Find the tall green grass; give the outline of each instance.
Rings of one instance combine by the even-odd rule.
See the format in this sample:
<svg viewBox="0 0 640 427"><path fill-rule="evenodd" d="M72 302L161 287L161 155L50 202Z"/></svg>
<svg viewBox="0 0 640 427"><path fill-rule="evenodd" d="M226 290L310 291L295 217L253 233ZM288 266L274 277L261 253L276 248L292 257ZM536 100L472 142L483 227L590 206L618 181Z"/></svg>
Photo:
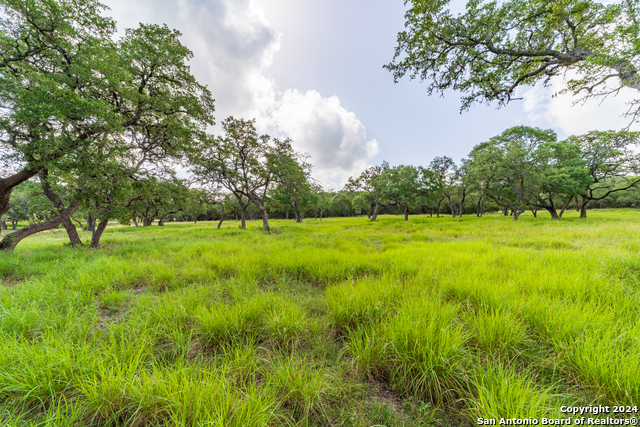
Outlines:
<svg viewBox="0 0 640 427"><path fill-rule="evenodd" d="M633 211L593 211L586 221L571 215L559 222L523 216L517 223L498 215L457 219L383 216L374 224L360 217L306 222L273 221L272 233L263 233L257 223L241 231L234 222L218 231L213 223L174 224L144 228L114 227L106 230L101 250L67 247L62 233L36 236L23 242L12 256L0 253L0 426L102 426L457 425L474 424L477 418L561 418L560 405L637 405L640 401L640 325L637 311L640 301L640 213Z"/></svg>

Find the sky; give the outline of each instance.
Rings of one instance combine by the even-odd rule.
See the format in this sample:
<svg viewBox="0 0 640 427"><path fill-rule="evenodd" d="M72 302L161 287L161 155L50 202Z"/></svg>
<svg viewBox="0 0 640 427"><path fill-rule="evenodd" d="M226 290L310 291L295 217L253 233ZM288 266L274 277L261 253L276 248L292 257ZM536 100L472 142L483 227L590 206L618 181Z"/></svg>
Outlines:
<svg viewBox="0 0 640 427"><path fill-rule="evenodd" d="M406 78L394 83L392 74L382 67L393 59L397 33L404 28L404 0L104 0L120 31L144 23L167 24L183 33L182 42L195 53L190 65L196 78L210 88L216 101L216 119L218 123L230 115L247 119L255 118L258 131L278 137L291 137L295 150L310 154L314 177L322 182L326 189L340 189L349 177L356 175L369 166L387 161L393 166L403 164L427 166L435 156L448 156L459 162L473 147L512 126L523 125L554 129L561 138L594 130L621 129L629 124L622 116L625 104L636 95L633 90L623 91L615 98L574 106L570 95L553 96L562 86L559 80L547 88L540 86L522 89L519 94L523 99L502 108L476 104L468 111L460 113L460 93L447 92L444 97L427 95L426 83ZM464 9L464 0L453 0L451 7L453 12Z"/></svg>

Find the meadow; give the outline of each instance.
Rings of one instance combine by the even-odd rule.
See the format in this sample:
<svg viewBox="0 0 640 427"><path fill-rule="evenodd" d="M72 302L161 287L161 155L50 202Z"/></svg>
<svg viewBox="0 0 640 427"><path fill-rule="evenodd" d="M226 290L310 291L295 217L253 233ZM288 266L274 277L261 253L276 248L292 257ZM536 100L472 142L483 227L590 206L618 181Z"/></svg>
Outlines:
<svg viewBox="0 0 640 427"><path fill-rule="evenodd" d="M258 221L248 223L248 230L240 230L236 222L225 222L219 231L214 223L168 223L163 227L110 227L104 233L102 249L70 248L63 232L39 235L22 242L13 255L0 253L0 426L472 426L480 419L569 418L561 410L562 406L640 405L640 212L633 210L590 211L586 220L571 212L560 222L524 215L516 222L497 214L456 218L381 216L375 224L362 217L303 221L272 220L272 233L263 232ZM600 414L596 417L625 418L637 413Z"/></svg>

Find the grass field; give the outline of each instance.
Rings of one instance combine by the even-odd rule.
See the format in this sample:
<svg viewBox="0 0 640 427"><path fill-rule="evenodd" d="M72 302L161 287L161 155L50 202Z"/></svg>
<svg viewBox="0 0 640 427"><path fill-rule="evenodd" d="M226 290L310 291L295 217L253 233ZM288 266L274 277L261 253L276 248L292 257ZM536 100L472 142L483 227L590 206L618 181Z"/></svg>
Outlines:
<svg viewBox="0 0 640 427"><path fill-rule="evenodd" d="M523 215L517 223L499 215L458 219L413 217L406 224L401 217L383 216L375 223L359 218L272 222L272 234L262 233L259 222L249 222L245 232L232 222L217 231L214 223L170 223L163 227L114 227L106 230L102 249L69 248L64 233L45 234L23 242L12 256L0 253L0 425L33 426L364 426L477 425L477 419L564 417L561 406L640 405L640 211L592 210L584 221L571 214L560 222ZM613 414L597 415L624 418L634 414Z"/></svg>

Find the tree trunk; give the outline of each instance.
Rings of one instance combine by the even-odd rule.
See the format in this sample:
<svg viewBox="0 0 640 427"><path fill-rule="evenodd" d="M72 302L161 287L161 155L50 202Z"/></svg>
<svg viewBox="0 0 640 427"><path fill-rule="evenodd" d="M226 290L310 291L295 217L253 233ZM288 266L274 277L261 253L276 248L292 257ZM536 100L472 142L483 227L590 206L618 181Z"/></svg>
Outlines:
<svg viewBox="0 0 640 427"><path fill-rule="evenodd" d="M463 214L464 205L466 197L466 188L463 187L462 197L461 198L459 204L459 211L458 213L460 218L462 218Z"/></svg>
<svg viewBox="0 0 640 427"><path fill-rule="evenodd" d="M1 188L0 186L0 217L7 213L10 207L10 198L13 187L5 188Z"/></svg>
<svg viewBox="0 0 640 427"><path fill-rule="evenodd" d="M18 243L25 238L42 231L53 229L61 225L64 220L69 218L78 210L79 206L76 204L72 204L64 210L64 211L53 218L45 222L33 224L13 233L7 235L0 242L0 250L9 252L13 251Z"/></svg>
<svg viewBox="0 0 640 427"><path fill-rule="evenodd" d="M442 201L441 199L438 203L437 208L437 218L441 217L440 216L440 209Z"/></svg>
<svg viewBox="0 0 640 427"><path fill-rule="evenodd" d="M96 220L90 213L88 214L87 215L87 226L85 229L85 231L90 231L93 233L95 230L95 226ZM135 223L135 218L134 221ZM136 225L137 227L137 222Z"/></svg>
<svg viewBox="0 0 640 427"><path fill-rule="evenodd" d="M246 230L246 211L247 205L246 205L242 202L241 198L238 198L241 210L241 228L244 230Z"/></svg>
<svg viewBox="0 0 640 427"><path fill-rule="evenodd" d="M98 226L97 226L95 231L92 233L92 237L90 247L93 248L98 248L100 245L100 240L103 233L107 226L109 221L109 217L107 217L100 220Z"/></svg>
<svg viewBox="0 0 640 427"><path fill-rule="evenodd" d="M8 228L6 222L7 221L3 219L1 222L1 226L0 229L3 230L7 230Z"/></svg>
<svg viewBox="0 0 640 427"><path fill-rule="evenodd" d="M70 244L73 246L84 246L79 236L76 228L70 219L67 219L62 222L62 224L65 229L70 240Z"/></svg>
<svg viewBox="0 0 640 427"><path fill-rule="evenodd" d="M483 201L482 197L480 197L477 204L477 217L481 217L482 215L482 201Z"/></svg>
<svg viewBox="0 0 640 427"><path fill-rule="evenodd" d="M135 215L132 219L133 222L136 228L140 227L139 226L138 222L137 221Z"/></svg>
<svg viewBox="0 0 640 427"><path fill-rule="evenodd" d="M38 174L39 168L37 168L30 170L28 166L18 172L5 178L0 178L0 218L7 213L10 207L10 197L13 188Z"/></svg>
<svg viewBox="0 0 640 427"><path fill-rule="evenodd" d="M268 231L270 230L267 213L265 207L261 205L260 210L262 216L263 224L263 230ZM300 222L302 221L297 221Z"/></svg>
<svg viewBox="0 0 640 427"><path fill-rule="evenodd" d="M545 208L550 214L553 220L559 220L561 215L559 216L554 206L550 206L552 207L547 207ZM564 210L563 211L564 213Z"/></svg>
<svg viewBox="0 0 640 427"><path fill-rule="evenodd" d="M513 211L513 221L517 221L520 215L525 212L525 210L517 211L519 210L515 209Z"/></svg>
<svg viewBox="0 0 640 427"><path fill-rule="evenodd" d="M566 210L573 199L569 199L563 206L559 215L558 214L558 219L562 218L563 215L565 211Z"/></svg>
<svg viewBox="0 0 640 427"><path fill-rule="evenodd" d="M409 208L407 207L405 207L404 215L405 217L405 221L408 221L409 215Z"/></svg>
<svg viewBox="0 0 640 427"><path fill-rule="evenodd" d="M296 217L296 221L297 223L301 223L302 221L301 216L299 211L299 207L298 200L295 200L294 203L294 212Z"/></svg>
<svg viewBox="0 0 640 427"><path fill-rule="evenodd" d="M65 209L62 199L54 192L48 180L48 169L43 169L39 172L39 176L42 188L45 195L53 205L60 215ZM77 232L77 230L69 218L63 220L62 224L66 231L72 246L76 246L77 245L82 246L82 242Z"/></svg>
<svg viewBox="0 0 640 427"><path fill-rule="evenodd" d="M322 222L323 214L323 208L321 208L320 211L320 219Z"/></svg>
<svg viewBox="0 0 640 427"><path fill-rule="evenodd" d="M508 209L507 207L503 207L503 214L504 216L508 216Z"/></svg>
<svg viewBox="0 0 640 427"><path fill-rule="evenodd" d="M222 215L222 216L217 226L217 229L220 229L222 224L225 219L225 216L224 211Z"/></svg>
<svg viewBox="0 0 640 427"><path fill-rule="evenodd" d="M580 206L580 218L587 218L587 205L589 202L591 200L583 197L583 200Z"/></svg>
<svg viewBox="0 0 640 427"><path fill-rule="evenodd" d="M376 221L378 213L379 207L378 203L377 205L376 203L373 214L372 215L370 220L372 221Z"/></svg>
<svg viewBox="0 0 640 427"><path fill-rule="evenodd" d="M17 230L18 219L17 221L17 219L13 219L11 220L12 224L12 230Z"/></svg>
<svg viewBox="0 0 640 427"><path fill-rule="evenodd" d="M289 210L287 210L285 215L285 219L288 220L289 218Z"/></svg>
<svg viewBox="0 0 640 427"><path fill-rule="evenodd" d="M580 212L581 211L581 207L577 196L575 199L575 208L576 212Z"/></svg>
<svg viewBox="0 0 640 427"><path fill-rule="evenodd" d="M537 218L537 210L535 209L531 209L532 215L533 213L534 218Z"/></svg>

